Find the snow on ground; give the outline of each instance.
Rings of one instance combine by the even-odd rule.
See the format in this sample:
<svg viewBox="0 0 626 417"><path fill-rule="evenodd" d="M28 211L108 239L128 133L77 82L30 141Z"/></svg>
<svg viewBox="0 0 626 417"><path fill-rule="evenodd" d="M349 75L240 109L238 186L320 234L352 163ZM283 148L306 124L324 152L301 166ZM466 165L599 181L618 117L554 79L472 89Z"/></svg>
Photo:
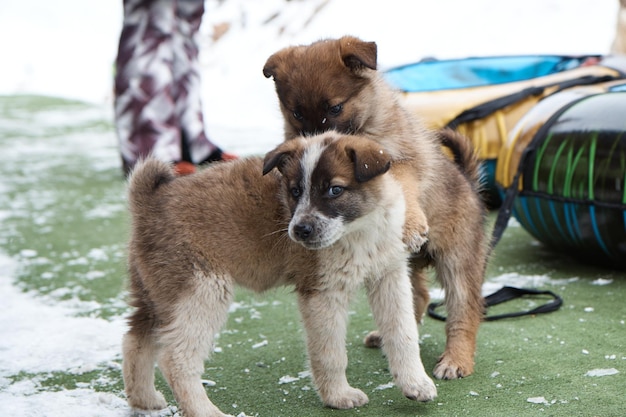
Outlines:
<svg viewBox="0 0 626 417"><path fill-rule="evenodd" d="M535 53L607 53L612 39L617 8L617 0L528 0L523 2L443 0L429 2L336 0L285 1L281 0L226 0L221 4L209 0L202 32L203 97L209 133L223 148L243 154L264 152L281 140L281 122L272 82L263 77L261 70L268 55L285 46L349 34L378 43L380 68L385 68L429 57L445 58L484 55ZM87 371L107 364L114 368L119 355L119 342L125 326L121 320L108 321L77 316L80 310L63 303L49 303L37 295L21 293L13 284L19 262L0 253L0 290L4 304L0 314L0 414L18 416L110 417L127 416L129 411L123 399L85 387L59 392L38 392L38 380L12 383L9 377L17 372ZM34 0L28 2L0 1L0 56L3 61L0 94L39 94L79 99L111 107L112 73L121 23L122 1ZM209 40L214 24L230 23L230 29L217 43ZM498 280L500 285L512 279L518 283L522 276L506 276ZM527 277L530 282L547 282L546 277Z"/></svg>
<svg viewBox="0 0 626 417"><path fill-rule="evenodd" d="M9 378L20 373L45 373L59 371L79 374L100 368L104 362L113 368L120 366L112 360L120 358L120 340L126 325L122 320L107 321L102 319L75 316L80 312L80 307L69 308L67 303L49 302L32 294L23 293L12 284L18 266L16 261L0 253L0 291L3 301L3 307L0 316L0 414L8 416L66 416L70 417L87 416L117 417L128 415L128 408L124 400L112 394L97 392L89 388L80 388L55 392L39 392L40 384L36 378L13 383Z"/></svg>
<svg viewBox="0 0 626 417"><path fill-rule="evenodd" d="M116 358L119 352L120 337L126 326L123 320L108 321L103 319L86 317L75 317L80 312L80 308L69 308L67 302L59 304L58 300L46 300L21 291L12 285L12 276L5 273L12 270L12 261L0 254L0 292L3 296L3 312L0 316L0 327L4 335L0 340L0 376L17 374L21 371L32 373L39 373L60 371L78 374L94 369L100 364Z"/></svg>

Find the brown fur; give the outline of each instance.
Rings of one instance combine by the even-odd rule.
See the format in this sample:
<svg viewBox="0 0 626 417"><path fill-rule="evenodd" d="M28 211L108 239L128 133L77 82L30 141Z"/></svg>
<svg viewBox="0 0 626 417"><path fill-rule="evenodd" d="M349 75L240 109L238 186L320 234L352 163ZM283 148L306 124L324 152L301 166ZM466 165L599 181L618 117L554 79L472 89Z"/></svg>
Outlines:
<svg viewBox="0 0 626 417"><path fill-rule="evenodd" d="M347 363L345 339L350 294L361 284L366 287L371 307L385 342L383 346L396 384L409 399L427 401L435 397L436 389L421 364L408 265L409 254L402 241L405 201L398 178L406 174L407 165L393 162L392 158L378 143L362 138L328 133L316 138L295 140L282 144L263 159L251 158L216 165L191 176L176 178L167 164L151 159L140 163L130 177L129 206L132 217L132 230L129 248L130 293L135 310L129 320L130 328L123 341L123 374L128 402L133 408L153 410L165 407L163 396L154 388L154 362L158 364L186 417L224 416L207 397L200 380L214 336L225 322L235 283L259 292L281 285L294 285L305 328L313 381L324 404L337 408L350 408L368 403L367 395L348 384L345 374ZM346 227L335 243L310 251L306 237L290 238L296 214L319 209L311 224L325 233L323 221L326 216L331 226ZM294 198L294 189L302 186L302 165L307 151L316 146L324 149L314 167L307 198ZM329 199L326 192L335 185L343 187L341 197Z"/></svg>
<svg viewBox="0 0 626 417"><path fill-rule="evenodd" d="M478 164L475 153L465 138L451 131L433 132L427 130L401 106L395 93L376 70L377 52L376 44L348 36L338 39L324 40L305 46L288 47L270 56L263 69L264 76L273 78L284 119L286 140L331 129L350 134L358 134L378 142L390 152L395 160L403 160L413 167L413 176L402 183L405 195L414 194L408 201L406 228L426 226L429 241L411 262L416 318L420 321L429 299L424 268L430 262L434 263L438 279L445 290L448 319L446 325L447 341L446 348L433 373L438 378L451 379L466 376L473 372L476 337L484 306L481 291L487 256L487 242L483 227L485 210L478 194ZM443 143L455 151L456 164L449 160L440 149ZM375 331L365 340L368 346L378 346L382 340ZM426 219L418 218L422 212Z"/></svg>

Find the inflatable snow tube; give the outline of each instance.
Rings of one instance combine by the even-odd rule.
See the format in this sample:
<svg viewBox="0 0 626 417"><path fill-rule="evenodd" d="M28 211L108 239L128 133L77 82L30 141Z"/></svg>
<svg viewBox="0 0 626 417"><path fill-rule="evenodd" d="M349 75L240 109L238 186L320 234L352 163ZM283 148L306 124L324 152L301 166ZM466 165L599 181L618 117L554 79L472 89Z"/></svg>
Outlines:
<svg viewBox="0 0 626 417"><path fill-rule="evenodd" d="M619 57L604 57L597 55L573 56L547 55L530 55L526 56L510 56L476 57L446 60L429 60L389 69L384 74L388 82L402 92L402 98L406 107L432 128L451 127L469 137L483 162L483 181L488 200L492 206L499 206L499 195L494 175L497 156L510 131L520 119L543 98L558 91L575 86L591 84L623 78L626 71L626 59Z"/></svg>
<svg viewBox="0 0 626 417"><path fill-rule="evenodd" d="M544 99L531 109L512 130L497 159L496 182L503 191L516 191L512 214L526 230L541 242L555 249L592 263L610 267L626 269L626 83L622 81L575 88L560 92Z"/></svg>

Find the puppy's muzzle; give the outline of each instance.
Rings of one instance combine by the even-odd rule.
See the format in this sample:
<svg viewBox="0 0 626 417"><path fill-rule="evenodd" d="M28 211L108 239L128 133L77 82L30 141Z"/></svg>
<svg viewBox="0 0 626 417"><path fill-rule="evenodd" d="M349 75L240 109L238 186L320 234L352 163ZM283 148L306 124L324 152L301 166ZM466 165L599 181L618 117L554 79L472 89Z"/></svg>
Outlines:
<svg viewBox="0 0 626 417"><path fill-rule="evenodd" d="M314 228L313 227L310 223L303 222L297 224L293 227L293 231L298 240L302 241L306 241L313 233Z"/></svg>
<svg viewBox="0 0 626 417"><path fill-rule="evenodd" d="M325 218L321 218L315 215L308 214L294 217L290 223L289 230L289 237L295 242L299 243L308 249L319 249L327 247L333 244L336 240L342 236L341 228L333 227L329 224L329 220Z"/></svg>

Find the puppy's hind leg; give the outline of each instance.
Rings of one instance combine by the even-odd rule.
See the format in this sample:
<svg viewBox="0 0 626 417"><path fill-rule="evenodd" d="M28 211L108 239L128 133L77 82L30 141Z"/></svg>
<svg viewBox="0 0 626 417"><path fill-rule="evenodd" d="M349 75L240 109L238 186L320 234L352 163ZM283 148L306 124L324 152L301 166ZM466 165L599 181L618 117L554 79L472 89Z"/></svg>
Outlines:
<svg viewBox="0 0 626 417"><path fill-rule="evenodd" d="M326 290L309 293L299 293L298 301L306 333L308 352L313 380L322 401L327 406L339 409L347 409L364 405L369 401L367 395L360 390L350 386L345 375L348 362L345 341L347 326L347 309L349 301L349 295L344 291Z"/></svg>
<svg viewBox="0 0 626 417"><path fill-rule="evenodd" d="M123 376L127 401L132 408L143 410L159 410L165 408L167 404L162 394L155 389L154 382L155 363L158 349L156 344L155 329L155 314L151 307L150 297L143 287L141 278L133 263L132 257L130 263L130 290L132 298L131 303L136 309L129 319L129 331L124 336L122 345L123 357Z"/></svg>
<svg viewBox="0 0 626 417"><path fill-rule="evenodd" d="M433 381L428 377L421 360L417 324L414 313L411 285L405 264L396 271L390 272L385 276L379 278L368 285L368 295L373 314L379 330L383 350L388 358L390 370L396 383L407 398L419 401L430 401L436 397L437 391Z"/></svg>
<svg viewBox="0 0 626 417"><path fill-rule="evenodd" d="M157 350L152 329L146 331L131 326L131 330L123 337L123 376L127 400L131 408L142 410L157 410L164 409L167 404L162 394L155 389L154 382L154 367L157 354Z"/></svg>
<svg viewBox="0 0 626 417"><path fill-rule="evenodd" d="M473 371L477 332L484 313L484 304L481 292L484 270L484 260L479 255L472 259L452 255L444 259L436 260L437 277L441 282L445 292L445 303L448 314L445 327L447 340L445 350L434 369L435 377L441 379L453 379L460 378L470 375Z"/></svg>
<svg viewBox="0 0 626 417"><path fill-rule="evenodd" d="M179 302L172 308L172 319L160 331L159 343L162 347L158 361L160 369L168 382L180 407L186 417L220 417L225 416L209 399L200 379L204 370L204 361L209 355L215 335L225 323L229 306L232 300L232 285L229 278L219 277L215 275L207 276L197 272L193 279L194 284L184 297L179 297Z"/></svg>
<svg viewBox="0 0 626 417"><path fill-rule="evenodd" d="M416 322L421 323L428 304L430 300L430 296L427 283L428 281L424 263L421 259L416 259L411 261L412 270L411 271L411 281L413 294L414 311Z"/></svg>

